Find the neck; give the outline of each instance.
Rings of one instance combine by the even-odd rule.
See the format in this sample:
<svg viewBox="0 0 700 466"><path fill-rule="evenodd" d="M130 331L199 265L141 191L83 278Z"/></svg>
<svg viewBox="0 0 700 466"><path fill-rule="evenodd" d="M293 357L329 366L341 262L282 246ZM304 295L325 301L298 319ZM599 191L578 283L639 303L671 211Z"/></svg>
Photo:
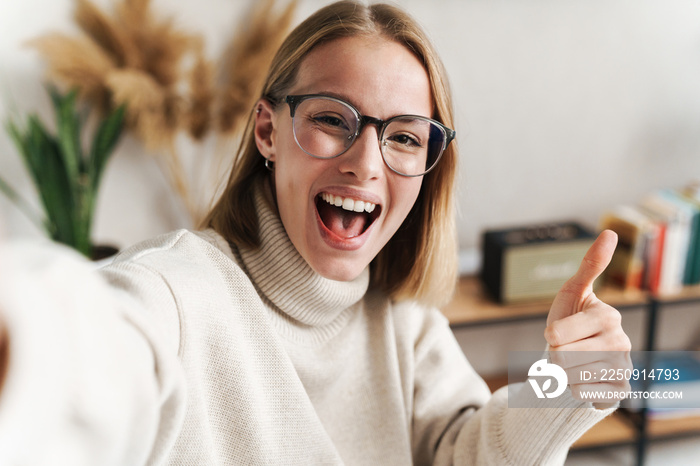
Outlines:
<svg viewBox="0 0 700 466"><path fill-rule="evenodd" d="M239 248L242 263L258 290L261 296L271 307L303 325L317 327L328 325L334 321L344 310L360 301L367 291L369 280L369 268L365 269L356 279L344 283L324 278L313 270L300 255L289 239L272 200L271 190L263 187L256 190L255 201L259 224L260 238L260 247L256 249Z"/></svg>

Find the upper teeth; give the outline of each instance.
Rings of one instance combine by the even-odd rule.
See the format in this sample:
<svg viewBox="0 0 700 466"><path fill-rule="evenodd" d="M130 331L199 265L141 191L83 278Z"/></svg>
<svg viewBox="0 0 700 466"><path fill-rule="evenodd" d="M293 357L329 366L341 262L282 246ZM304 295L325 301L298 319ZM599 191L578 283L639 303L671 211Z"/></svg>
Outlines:
<svg viewBox="0 0 700 466"><path fill-rule="evenodd" d="M357 200L349 198L345 198L327 193L322 193L321 197L323 200L332 205L343 208L345 210L357 212L361 212L365 211L371 214L377 205L367 201Z"/></svg>

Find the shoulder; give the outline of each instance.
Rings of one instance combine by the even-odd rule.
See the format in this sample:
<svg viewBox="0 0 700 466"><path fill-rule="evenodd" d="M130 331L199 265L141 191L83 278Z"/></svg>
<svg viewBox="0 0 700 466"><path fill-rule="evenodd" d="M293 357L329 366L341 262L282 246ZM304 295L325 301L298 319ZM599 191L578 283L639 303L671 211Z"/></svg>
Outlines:
<svg viewBox="0 0 700 466"><path fill-rule="evenodd" d="M148 291L161 288L163 294L181 297L208 291L212 293L227 289L225 285L231 281L244 282L249 280L237 263L229 245L222 237L212 230L198 231L179 230L150 239L130 247L122 252L107 266L100 270L112 283L128 289L142 288Z"/></svg>
<svg viewBox="0 0 700 466"><path fill-rule="evenodd" d="M112 264L117 264L125 262L157 263L164 262L172 263L185 262L201 263L203 257L219 258L226 257L233 260L232 252L225 239L213 230L195 231L181 229L155 237L129 247L116 256Z"/></svg>
<svg viewBox="0 0 700 466"><path fill-rule="evenodd" d="M136 300L152 321L156 322L172 351L181 352L185 334L189 331L188 315L202 316L206 312L216 313L225 308L232 298L230 290L232 282L239 285L234 288L244 290L245 294L252 296L255 292L247 277L234 259L231 249L223 238L211 230L201 232L178 230L151 239L135 245L121 252L112 263L99 270L103 276L113 287L125 292L129 299Z"/></svg>

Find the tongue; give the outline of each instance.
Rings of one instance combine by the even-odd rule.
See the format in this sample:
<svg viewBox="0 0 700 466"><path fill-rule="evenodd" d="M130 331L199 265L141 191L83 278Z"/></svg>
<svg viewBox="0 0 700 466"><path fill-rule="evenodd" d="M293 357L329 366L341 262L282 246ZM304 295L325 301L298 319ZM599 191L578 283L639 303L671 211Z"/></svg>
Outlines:
<svg viewBox="0 0 700 466"><path fill-rule="evenodd" d="M339 207L332 206L326 202L320 201L318 207L318 211L322 221L328 229L341 238L350 238L359 236L364 230L367 219L365 212L360 213L347 211Z"/></svg>

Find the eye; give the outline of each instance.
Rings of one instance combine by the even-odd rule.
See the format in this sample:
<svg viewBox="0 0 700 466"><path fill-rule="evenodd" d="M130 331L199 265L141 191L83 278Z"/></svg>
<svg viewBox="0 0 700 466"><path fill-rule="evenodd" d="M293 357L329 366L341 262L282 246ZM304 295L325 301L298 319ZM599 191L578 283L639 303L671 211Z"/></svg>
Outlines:
<svg viewBox="0 0 700 466"><path fill-rule="evenodd" d="M410 134L402 133L397 134L393 134L388 137L387 140L395 144L396 144L408 147L421 147L420 142Z"/></svg>
<svg viewBox="0 0 700 466"><path fill-rule="evenodd" d="M348 129L347 125L344 118L331 114L320 114L312 117L312 121L317 124L321 126L332 128L344 129Z"/></svg>

